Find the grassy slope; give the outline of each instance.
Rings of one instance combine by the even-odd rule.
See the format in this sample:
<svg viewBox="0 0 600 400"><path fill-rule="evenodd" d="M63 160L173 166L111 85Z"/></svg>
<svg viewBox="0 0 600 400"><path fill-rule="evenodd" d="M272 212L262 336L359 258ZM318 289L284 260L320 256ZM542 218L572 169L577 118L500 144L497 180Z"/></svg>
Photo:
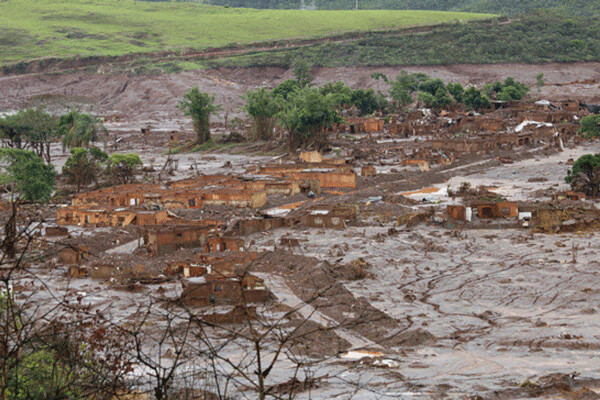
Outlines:
<svg viewBox="0 0 600 400"><path fill-rule="evenodd" d="M191 48L215 47L231 44L300 37L320 37L339 32L421 25L430 25L459 20L463 21L491 17L485 14L449 13L433 11L317 11L232 9L185 3L152 3L127 0L7 0L0 2L0 64L48 56L66 57L77 55L111 55Z"/></svg>
<svg viewBox="0 0 600 400"><path fill-rule="evenodd" d="M487 22L475 22L467 24L449 24L437 27L428 32L391 35L384 35L369 33L358 39L335 43L321 43L296 49L291 49L224 58L217 60L208 61L208 65L215 67L222 66L289 66L294 59L300 58L312 64L331 67L356 65L373 66L457 64L464 63L502 63L506 62L527 63L592 61L600 61L600 20L594 17L578 18L577 22L552 13L527 16L509 23Z"/></svg>

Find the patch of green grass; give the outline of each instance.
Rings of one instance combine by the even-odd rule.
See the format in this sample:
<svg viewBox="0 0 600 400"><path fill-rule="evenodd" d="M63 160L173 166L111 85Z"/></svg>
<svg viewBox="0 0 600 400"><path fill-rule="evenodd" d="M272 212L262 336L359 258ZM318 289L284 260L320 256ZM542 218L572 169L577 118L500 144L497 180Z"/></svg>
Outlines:
<svg viewBox="0 0 600 400"><path fill-rule="evenodd" d="M190 152L206 152L210 151L214 152L219 151L225 151L240 145L240 143L224 143L216 141L213 137L211 139L204 143L193 146L190 150Z"/></svg>
<svg viewBox="0 0 600 400"><path fill-rule="evenodd" d="M447 24L436 27L427 32L383 34L375 32L366 33L360 38L338 42L322 42L302 47L235 56L207 61L207 65L213 67L244 67L267 66L289 67L294 59L300 58L312 65L328 67L349 66L441 65L452 64L533 63L560 62L600 61L600 19L593 17L580 17L575 21L558 14L540 13L525 16L513 21L479 21L463 24Z"/></svg>
<svg viewBox="0 0 600 400"><path fill-rule="evenodd" d="M291 38L316 38L344 32L395 28L490 18L490 14L461 13L430 11L315 11L238 9L177 2L152 3L129 0L4 0L0 4L0 63L13 63L17 61L49 56L62 57L99 55L108 56L159 51L176 51L186 48L200 49L204 48Z"/></svg>

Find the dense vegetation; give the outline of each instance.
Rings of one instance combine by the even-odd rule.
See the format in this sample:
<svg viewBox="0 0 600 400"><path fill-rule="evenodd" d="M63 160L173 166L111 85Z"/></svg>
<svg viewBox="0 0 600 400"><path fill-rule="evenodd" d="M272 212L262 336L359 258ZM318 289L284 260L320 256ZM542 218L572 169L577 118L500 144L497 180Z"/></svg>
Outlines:
<svg viewBox="0 0 600 400"><path fill-rule="evenodd" d="M575 15L585 15L598 14L600 10L600 3L596 1L582 0L561 1L557 0L358 0L359 9L420 10L461 11L492 13L511 15L519 14L539 10L550 10ZM238 7L284 9L298 9L302 1L294 0L204 0L208 4ZM357 4L356 0L315 0L316 9L334 9L345 10L354 9ZM312 5L311 0L305 0L306 5Z"/></svg>
<svg viewBox="0 0 600 400"><path fill-rule="evenodd" d="M573 20L556 14L540 13L506 23L498 22L477 22L466 24L452 24L440 26L426 32L396 34L396 35L372 33L365 34L362 38L348 41L323 43L300 48L247 55L211 61L212 66L279 66L288 67L296 59L302 59L314 65L331 67L353 65L378 66L409 65L433 65L463 63L498 63L507 62L530 63L588 61L600 61L600 19L590 17Z"/></svg>
<svg viewBox="0 0 600 400"><path fill-rule="evenodd" d="M447 22L486 18L490 15L415 11L320 11L307 13L295 10L258 10L225 8L186 3L152 3L129 0L103 0L91 1L63 0L8 0L0 2L0 64L48 56L61 57L92 55L106 56L193 48L198 49L241 43L247 43L294 38L316 38L347 31L362 31L420 25L432 25Z"/></svg>
<svg viewBox="0 0 600 400"><path fill-rule="evenodd" d="M568 170L568 174L565 179L571 186L573 190L583 192L588 196L597 197L600 192L600 154L587 154L582 156L574 162L572 169Z"/></svg>

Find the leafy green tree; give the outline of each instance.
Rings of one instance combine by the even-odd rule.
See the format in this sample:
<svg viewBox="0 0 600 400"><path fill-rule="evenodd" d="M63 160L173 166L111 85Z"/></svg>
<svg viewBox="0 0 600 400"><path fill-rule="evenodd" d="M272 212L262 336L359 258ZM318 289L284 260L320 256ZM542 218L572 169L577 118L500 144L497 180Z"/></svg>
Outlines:
<svg viewBox="0 0 600 400"><path fill-rule="evenodd" d="M412 94L419 88L419 85L428 80L429 76L420 73L414 74L410 74L405 71L401 71L394 80L389 81L385 75L381 74L385 79L383 80L391 84L388 93L396 109L401 109L413 102ZM380 75L376 75L377 79Z"/></svg>
<svg viewBox="0 0 600 400"><path fill-rule="evenodd" d="M398 84L395 80L391 86L388 92L396 108L403 108L413 102L413 99L410 91L406 88Z"/></svg>
<svg viewBox="0 0 600 400"><path fill-rule="evenodd" d="M464 88L463 87L460 83L448 83L447 87L447 91L451 94L455 101L459 103L463 103Z"/></svg>
<svg viewBox="0 0 600 400"><path fill-rule="evenodd" d="M100 138L101 133L106 135L107 131L100 119L93 116L91 114L81 113L75 110L73 110L67 114L61 116L58 122L58 136L62 138L63 149L77 147L87 147L91 144L97 142Z"/></svg>
<svg viewBox="0 0 600 400"><path fill-rule="evenodd" d="M423 105L425 107L429 108L433 108L435 103L435 96L428 92L418 92L417 99L417 101Z"/></svg>
<svg viewBox="0 0 600 400"><path fill-rule="evenodd" d="M6 241L6 253L9 258L14 258L15 254L16 222L17 218L18 204L25 202L48 202L51 198L55 183L56 172L53 166L45 164L43 160L32 151L10 148L4 148L0 150L0 159L3 163L2 167L3 171L0 174L0 184L9 189L12 206L12 215L5 227Z"/></svg>
<svg viewBox="0 0 600 400"><path fill-rule="evenodd" d="M341 123L342 119L337 112L336 107L335 99L332 94L324 95L316 88L304 88L292 94L288 101L283 103L281 111L278 115L278 119L280 123L288 132L288 146L292 151L304 145L314 144L322 148L326 143L326 134L325 129L330 127L335 123Z"/></svg>
<svg viewBox="0 0 600 400"><path fill-rule="evenodd" d="M466 90L462 96L462 102L467 106L472 109L478 110L488 108L492 105L488 97L475 87L471 86Z"/></svg>
<svg viewBox="0 0 600 400"><path fill-rule="evenodd" d="M313 79L312 75L310 73L310 66L304 59L299 59L294 62L294 74L298 83L301 88L309 86Z"/></svg>
<svg viewBox="0 0 600 400"><path fill-rule="evenodd" d="M343 81L334 82L328 82L319 89L321 93L325 96L331 94L333 97L336 105L343 106L350 105L352 102L352 89L346 85Z"/></svg>
<svg viewBox="0 0 600 400"><path fill-rule="evenodd" d="M377 80L382 79L384 82L389 83L389 79L387 75L386 74L375 72L377 73L372 73L371 76L372 79Z"/></svg>
<svg viewBox="0 0 600 400"><path fill-rule="evenodd" d="M289 98L291 94L300 89L300 86L297 80L289 79L284 81L274 88L272 92L274 97L279 97L286 101Z"/></svg>
<svg viewBox="0 0 600 400"><path fill-rule="evenodd" d="M594 115L590 115L585 117L581 119L580 123L580 127L577 133L588 138L596 138L600 137L600 114L596 114Z"/></svg>
<svg viewBox="0 0 600 400"><path fill-rule="evenodd" d="M491 84L486 84L484 87L484 92L490 97L503 101L516 101L520 100L529 92L529 88L527 86L511 77L507 77L503 83L498 81Z"/></svg>
<svg viewBox="0 0 600 400"><path fill-rule="evenodd" d="M24 137L26 133L26 127L25 127L18 123L18 121L15 115L10 115L0 118L0 134L4 142L10 147L21 149L23 146Z"/></svg>
<svg viewBox="0 0 600 400"><path fill-rule="evenodd" d="M256 91L248 91L245 96L246 102L245 109L254 121L254 138L258 140L269 140L272 136L274 125L274 117L279 111L279 104L273 97L271 93L264 88L262 88Z"/></svg>
<svg viewBox="0 0 600 400"><path fill-rule="evenodd" d="M436 92L434 96L435 103L435 107L438 108L444 108L452 104L453 103L452 99L448 94L445 87L440 87Z"/></svg>
<svg viewBox="0 0 600 400"><path fill-rule="evenodd" d="M434 95L441 89L445 91L446 89L444 82L441 79L437 78L435 79L426 79L428 80L422 82L418 84L418 89L423 92L427 92L433 95Z"/></svg>
<svg viewBox="0 0 600 400"><path fill-rule="evenodd" d="M432 108L437 109L444 108L451 104L452 104L452 100L446 91L445 87L438 89L434 95L428 92L419 92L418 97L418 101L428 108Z"/></svg>
<svg viewBox="0 0 600 400"><path fill-rule="evenodd" d="M131 181L143 163L138 154L132 153L123 154L115 153L109 156L107 162L107 173L122 183L127 183Z"/></svg>
<svg viewBox="0 0 600 400"><path fill-rule="evenodd" d="M538 90L538 95L541 96L542 87L545 85L544 77L544 73L538 73L540 74L536 75L536 86Z"/></svg>
<svg viewBox="0 0 600 400"><path fill-rule="evenodd" d="M361 115L368 115L373 113L379 109L380 105L380 99L378 99L373 89L369 89L365 90L361 89L357 89L352 92L351 99L352 104L356 106L359 110Z"/></svg>
<svg viewBox="0 0 600 400"><path fill-rule="evenodd" d="M11 189L12 199L16 199L27 202L46 202L50 200L54 188L56 173L53 166L44 164L44 161L33 152L19 149L4 148L0 150L0 159L5 163L3 166L4 171L0 176L3 185Z"/></svg>
<svg viewBox="0 0 600 400"><path fill-rule="evenodd" d="M185 94L183 99L179 103L178 108L184 112L184 115L191 117L194 129L197 136L197 143L200 144L210 140L210 120L211 114L221 110L221 105L215 105L215 96L200 92L198 87L194 87L189 92Z"/></svg>
<svg viewBox="0 0 600 400"><path fill-rule="evenodd" d="M108 159L108 156L105 152L95 147L88 149L82 148L75 148L71 149L71 155L66 161L62 169L62 173L66 176L70 184L76 185L78 194L80 192L81 188L87 186L93 182L95 182L102 169L100 164Z"/></svg>
<svg viewBox="0 0 600 400"><path fill-rule="evenodd" d="M600 189L600 154L588 154L582 156L576 161L575 161L571 170L568 170L567 177L565 178L566 182L570 184L573 190L583 192L592 197L597 197Z"/></svg>
<svg viewBox="0 0 600 400"><path fill-rule="evenodd" d="M56 119L46 112L40 109L29 109L25 110L21 110L16 114L4 117L0 119L0 136L8 142L9 147L22 148L31 148L36 152L39 157L43 158L49 163L51 162L50 145L56 138Z"/></svg>

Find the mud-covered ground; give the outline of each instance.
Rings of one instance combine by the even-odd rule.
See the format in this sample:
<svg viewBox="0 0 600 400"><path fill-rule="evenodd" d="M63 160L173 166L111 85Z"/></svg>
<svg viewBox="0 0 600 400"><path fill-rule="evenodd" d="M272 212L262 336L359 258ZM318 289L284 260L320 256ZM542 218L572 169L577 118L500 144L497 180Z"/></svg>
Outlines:
<svg viewBox="0 0 600 400"><path fill-rule="evenodd" d="M529 398L593 398L600 389L600 367L595 357L600 347L600 270L598 234L533 234L525 229L451 230L442 225L418 225L409 229L397 228L395 219L405 213L436 207L440 211L451 201L446 189L455 189L468 180L473 187L484 184L511 200L547 200L550 190L566 189L567 160L600 150L596 142L558 152L519 148L512 156L514 164L503 164L490 155L466 157L457 165L432 167L430 172L388 163L377 166L378 177L359 177L357 189L344 194L324 193L316 201L358 204L362 212L357 222L343 231L299 228L280 229L244 237L248 250L268 252L252 267L273 293L275 300L259 311L271 316L303 305L314 292L325 291L319 300L298 312L313 325L330 326L362 316L366 319L342 326L314 338L307 345L311 353L321 355L309 374L320 378L318 387L300 394L299 398L329 399L418 398L473 398L496 399ZM242 116L240 95L250 88L271 87L292 74L275 68L191 72L159 76L93 75L89 74L0 77L0 111L9 111L41 101L85 101L95 113L119 116L119 121L109 121L108 151L134 151L140 153L146 166L160 171L167 159L166 131L187 129L190 122L177 113L175 106L185 91L195 85L216 95L229 117ZM142 306L176 298L182 291L178 282L129 286L89 279L67 278L66 269L50 257L34 267L38 278L23 278L20 295L47 301L66 292L83 306L118 324L134 323ZM464 66L409 68L451 81L479 84L511 75L533 86L538 72L544 72L547 83L540 97L551 99L574 98L599 103L600 64L575 64ZM180 153L172 157L179 166L168 179L186 178L199 172L241 174L249 165L273 160L274 155ZM71 228L71 235L90 238L99 244L97 258L105 251L115 253L135 250L134 233L124 230ZM387 69L314 69L315 84L342 79L353 87L380 87L369 75L377 70L394 76L401 68ZM268 382L286 382L296 373L291 353L286 353L272 371ZM58 144L54 148L54 164L59 170L67 157ZM306 199L298 198L270 198L266 208ZM281 237L299 239L299 247L281 246ZM232 360L243 358L241 352L226 348L223 353ZM353 278L351 265L359 265L367 274ZM153 126L153 134L142 138L139 127ZM156 312L156 330L163 324L161 305ZM399 192L417 201L396 202ZM366 349L378 352L377 357L357 351ZM246 398L252 398L252 391L241 391ZM218 217L230 214L215 210ZM384 201L369 201L380 195ZM145 374L141 367L134 373Z"/></svg>
<svg viewBox="0 0 600 400"><path fill-rule="evenodd" d="M214 94L218 103L223 104L223 111L219 117L222 121L226 114L229 120L235 117L245 117L242 111L243 101L240 96L248 90L264 86L270 88L285 80L293 77L292 71L279 68L240 68L235 69L205 70L162 75L132 76L125 74L91 74L82 72L71 74L31 75L0 77L0 112L12 110L41 101L78 101L87 100L92 111L105 115L119 115L131 122L152 119L176 118L179 113L176 106L185 92L194 86L199 86L200 90ZM600 103L599 83L600 79L600 63L574 63L564 64L550 63L539 65L526 64L467 65L373 68L361 67L349 68L313 68L314 84L342 80L353 88L366 88L387 89L384 84L371 78L373 72L382 72L393 77L402 69L412 72L422 72L449 82L460 82L465 85L472 84L480 85L511 76L535 89L536 75L542 72L547 85L542 88L541 98L556 99L574 98L594 103Z"/></svg>

